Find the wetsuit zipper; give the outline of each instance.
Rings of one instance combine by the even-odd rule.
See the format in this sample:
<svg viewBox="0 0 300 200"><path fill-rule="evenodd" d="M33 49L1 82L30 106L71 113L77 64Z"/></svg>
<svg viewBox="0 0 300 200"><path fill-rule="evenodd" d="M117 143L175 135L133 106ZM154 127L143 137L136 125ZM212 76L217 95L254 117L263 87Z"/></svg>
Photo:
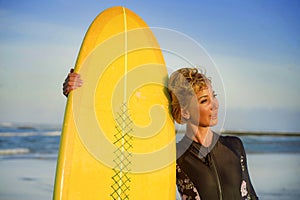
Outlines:
<svg viewBox="0 0 300 200"><path fill-rule="evenodd" d="M217 181L218 188L219 194L219 199L221 200L223 199L222 194L222 190L220 182L219 174L218 173L217 168L214 161L214 156L212 152L210 152L211 156L211 163L213 167Z"/></svg>

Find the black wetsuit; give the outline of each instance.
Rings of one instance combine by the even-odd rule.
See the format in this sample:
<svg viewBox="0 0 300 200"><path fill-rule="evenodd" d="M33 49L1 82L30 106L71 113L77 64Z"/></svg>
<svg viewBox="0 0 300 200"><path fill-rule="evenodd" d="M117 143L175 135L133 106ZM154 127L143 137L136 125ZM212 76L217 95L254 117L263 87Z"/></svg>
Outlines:
<svg viewBox="0 0 300 200"><path fill-rule="evenodd" d="M194 199L209 200L230 200L253 199L258 199L251 183L247 167L246 156L242 142L238 137L226 136L221 136L217 139L218 135L214 134L215 145L207 148L185 136L183 138L177 145L177 186L181 195L185 195L189 199Z"/></svg>

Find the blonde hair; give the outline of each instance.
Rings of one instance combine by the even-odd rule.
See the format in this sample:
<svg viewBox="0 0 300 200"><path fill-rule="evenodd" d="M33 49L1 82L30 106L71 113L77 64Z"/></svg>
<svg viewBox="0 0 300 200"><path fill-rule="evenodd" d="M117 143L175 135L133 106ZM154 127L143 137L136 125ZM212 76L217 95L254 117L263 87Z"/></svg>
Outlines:
<svg viewBox="0 0 300 200"><path fill-rule="evenodd" d="M192 97L198 92L208 88L208 85L212 83L211 82L210 79L205 76L202 72L199 72L197 68L181 68L171 74L168 84L168 89L170 94L172 111L171 112L174 119L177 123L181 124L185 123L181 116L181 109L185 109L188 107Z"/></svg>

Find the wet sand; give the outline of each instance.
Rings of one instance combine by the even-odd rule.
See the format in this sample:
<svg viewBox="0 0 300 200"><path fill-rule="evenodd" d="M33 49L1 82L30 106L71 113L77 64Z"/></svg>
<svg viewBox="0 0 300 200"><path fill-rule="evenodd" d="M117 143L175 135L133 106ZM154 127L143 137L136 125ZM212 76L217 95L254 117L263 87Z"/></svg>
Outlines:
<svg viewBox="0 0 300 200"><path fill-rule="evenodd" d="M55 176L56 160L30 159L0 159L0 175L1 179L0 184L0 200L37 200L44 199L42 200L52 199L52 195ZM263 200L290 200L298 199L300 196L300 180L299 176L300 172L300 154L248 154L248 164L252 182L259 197Z"/></svg>

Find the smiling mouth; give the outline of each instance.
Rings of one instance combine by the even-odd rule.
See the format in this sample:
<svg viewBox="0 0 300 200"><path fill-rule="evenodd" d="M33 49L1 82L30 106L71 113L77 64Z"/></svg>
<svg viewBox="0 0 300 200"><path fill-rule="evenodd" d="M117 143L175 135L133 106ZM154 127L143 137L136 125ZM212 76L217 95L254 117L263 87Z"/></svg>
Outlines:
<svg viewBox="0 0 300 200"><path fill-rule="evenodd" d="M209 117L213 120L218 118L218 113L214 114Z"/></svg>

